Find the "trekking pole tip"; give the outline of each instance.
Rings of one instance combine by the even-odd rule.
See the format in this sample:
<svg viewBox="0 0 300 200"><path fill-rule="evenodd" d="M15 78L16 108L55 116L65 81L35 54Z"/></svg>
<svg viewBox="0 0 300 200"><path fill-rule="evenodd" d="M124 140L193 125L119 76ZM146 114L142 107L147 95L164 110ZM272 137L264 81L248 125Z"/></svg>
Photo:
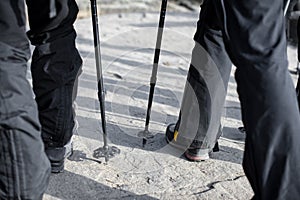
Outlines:
<svg viewBox="0 0 300 200"><path fill-rule="evenodd" d="M150 132L149 132L147 128L145 130L141 131L138 133L138 137L143 138L142 145L144 148L146 144L148 139L152 138L155 136Z"/></svg>
<svg viewBox="0 0 300 200"><path fill-rule="evenodd" d="M105 146L101 147L95 150L94 151L93 157L98 158L96 159L104 157L105 158L105 162L106 164L109 160L109 159L114 157L118 154L120 154L121 150L118 148L114 146L110 147L111 146Z"/></svg>

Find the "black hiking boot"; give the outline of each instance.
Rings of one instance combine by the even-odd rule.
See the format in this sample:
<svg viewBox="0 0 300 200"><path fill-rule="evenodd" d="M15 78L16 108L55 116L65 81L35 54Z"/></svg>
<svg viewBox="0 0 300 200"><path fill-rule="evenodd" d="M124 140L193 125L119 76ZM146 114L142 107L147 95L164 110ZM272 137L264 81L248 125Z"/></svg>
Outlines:
<svg viewBox="0 0 300 200"><path fill-rule="evenodd" d="M193 161L197 162L207 160L209 159L209 154L211 151L215 152L219 151L219 147L218 142L217 142L212 150L208 149L204 149L192 147L196 145L191 145L196 141L192 141L188 139L183 137L179 134L178 135L178 131L175 131L175 128L176 124L169 124L166 130L166 139L169 144L177 148L185 150L185 156L189 161Z"/></svg>
<svg viewBox="0 0 300 200"><path fill-rule="evenodd" d="M46 147L45 152L47 156L50 161L51 165L51 172L54 173L60 173L64 171L64 165L65 159L71 156L73 152L73 144L71 139L64 147Z"/></svg>

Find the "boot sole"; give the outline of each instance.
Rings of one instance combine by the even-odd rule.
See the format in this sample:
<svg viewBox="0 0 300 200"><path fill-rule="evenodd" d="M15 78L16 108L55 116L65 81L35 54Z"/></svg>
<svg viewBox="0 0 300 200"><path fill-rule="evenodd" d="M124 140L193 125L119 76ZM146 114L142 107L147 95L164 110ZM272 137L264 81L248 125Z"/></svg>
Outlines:
<svg viewBox="0 0 300 200"><path fill-rule="evenodd" d="M51 164L51 173L60 173L64 171L64 165L65 159L71 156L72 156L73 152L73 143L71 139L69 143L65 145L66 151L65 155L63 160L55 162L52 161Z"/></svg>
<svg viewBox="0 0 300 200"><path fill-rule="evenodd" d="M187 160L195 162L201 162L205 161L209 159L209 154L204 154L200 156L201 155L191 155L187 152L189 151L186 151L185 154L184 154L187 159Z"/></svg>

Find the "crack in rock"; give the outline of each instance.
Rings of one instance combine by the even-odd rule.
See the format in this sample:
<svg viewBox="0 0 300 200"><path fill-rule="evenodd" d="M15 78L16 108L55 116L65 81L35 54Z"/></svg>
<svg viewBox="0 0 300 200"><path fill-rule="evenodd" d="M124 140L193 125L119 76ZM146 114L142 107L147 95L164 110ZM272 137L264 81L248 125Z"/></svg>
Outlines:
<svg viewBox="0 0 300 200"><path fill-rule="evenodd" d="M235 181L243 177L245 177L245 175L242 175L238 176L232 179L221 180L219 181L215 181L211 183L210 183L207 185L208 189L202 191L197 193L194 193L194 195L199 195L207 192L211 190L215 189L215 185L219 183L226 182L230 182Z"/></svg>

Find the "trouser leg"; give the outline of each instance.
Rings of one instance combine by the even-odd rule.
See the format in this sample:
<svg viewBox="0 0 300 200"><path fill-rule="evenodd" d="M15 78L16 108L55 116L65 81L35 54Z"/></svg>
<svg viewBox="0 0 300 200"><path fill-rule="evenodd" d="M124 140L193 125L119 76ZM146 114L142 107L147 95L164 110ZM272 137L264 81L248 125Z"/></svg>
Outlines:
<svg viewBox="0 0 300 200"><path fill-rule="evenodd" d="M298 79L296 87L296 91L298 103L298 107L300 108L300 77L298 74Z"/></svg>
<svg viewBox="0 0 300 200"><path fill-rule="evenodd" d="M66 5L61 6L63 7L67 6L68 10L67 15L65 15L58 13L58 16L66 16L56 21L58 25L51 21L51 26L45 26L41 27L36 24L38 20L37 18L43 15L33 12L29 12L29 18L31 22L31 29L28 33L30 40L36 47L33 54L31 69L32 73L34 94L35 93L39 111L39 118L42 125L42 136L46 146L62 147L69 141L72 136L72 130L74 126L74 117L72 105L74 100L73 91L74 83L82 63L82 61L75 44L76 33L73 27L73 24L76 18L78 12L78 8L74 0L67 1L64 1ZM35 10L35 5L31 3L28 10Z"/></svg>
<svg viewBox="0 0 300 200"><path fill-rule="evenodd" d="M298 61L298 65L300 61L300 16L298 19L297 25L297 29L298 45L297 49L298 57L297 55ZM296 92L298 100L298 105L300 109L300 75L298 75L298 79L296 88ZM297 65L297 70L299 70L298 67Z"/></svg>
<svg viewBox="0 0 300 200"><path fill-rule="evenodd" d="M0 199L40 199L47 188L50 170L49 162L44 152L44 147L42 142L40 124L38 118L37 108L30 85L26 79L27 63L30 56L29 44L25 32L25 26L24 1L9 1L5 0L0 2L0 97Z"/></svg>
<svg viewBox="0 0 300 200"><path fill-rule="evenodd" d="M226 94L231 68L231 63L225 49L220 25L214 20L216 14L213 5L211 1L205 1L201 7L200 18L197 27L197 31L194 37L195 45L192 55L192 61L189 70L181 108L181 119L179 133L189 138L192 142L192 147L210 150L213 148L217 140L221 134L220 121Z"/></svg>
<svg viewBox="0 0 300 200"><path fill-rule="evenodd" d="M254 199L293 199L300 196L300 159L299 155L300 149L299 143L300 139L300 119L294 87L287 67L286 40L284 29L283 5L283 1L263 0L239 1L214 0L217 9L217 13L221 14L220 19L224 25L224 35L226 38L226 46L231 59L237 67L235 75L238 87L238 92L242 109L242 119L247 131L243 164L246 175L255 193Z"/></svg>

